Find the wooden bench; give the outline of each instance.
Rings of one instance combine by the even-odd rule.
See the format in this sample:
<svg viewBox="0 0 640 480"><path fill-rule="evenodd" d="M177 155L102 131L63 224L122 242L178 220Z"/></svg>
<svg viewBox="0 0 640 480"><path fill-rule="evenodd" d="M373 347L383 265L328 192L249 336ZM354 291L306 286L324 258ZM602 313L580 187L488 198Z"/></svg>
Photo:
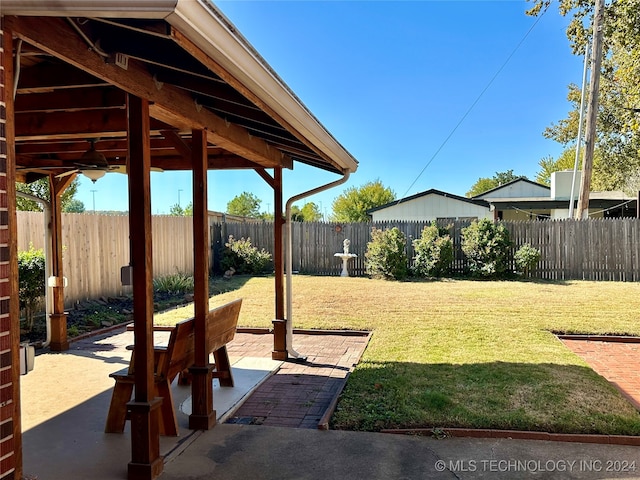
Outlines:
<svg viewBox="0 0 640 480"><path fill-rule="evenodd" d="M195 323L193 318L178 323L172 328L167 347L154 347L154 374L155 396L162 398L160 413L160 434L178 436L178 425L172 397L171 384L180 373L183 383L188 383L189 376L186 372L194 363L194 331ZM214 378L218 378L221 386L233 387L233 379L226 346L234 337L242 300L240 299L211 310L207 315L205 340L208 353L214 355L215 365ZM127 419L127 404L131 399L135 383L133 354L128 369L110 375L116 381L111 400L105 428L105 433L122 433Z"/></svg>

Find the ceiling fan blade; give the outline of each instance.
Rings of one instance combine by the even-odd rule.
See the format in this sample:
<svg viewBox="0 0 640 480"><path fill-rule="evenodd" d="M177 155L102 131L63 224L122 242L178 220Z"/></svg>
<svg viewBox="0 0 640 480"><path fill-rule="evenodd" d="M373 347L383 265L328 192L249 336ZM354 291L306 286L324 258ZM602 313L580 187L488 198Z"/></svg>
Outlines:
<svg viewBox="0 0 640 480"><path fill-rule="evenodd" d="M108 173L115 172L113 173L127 174L126 165L111 165L107 171ZM159 167L152 167L151 166L150 171L155 172L164 172L164 169L163 169Z"/></svg>
<svg viewBox="0 0 640 480"><path fill-rule="evenodd" d="M126 165L112 165L111 167L110 165L108 172L112 172L116 173L127 174Z"/></svg>
<svg viewBox="0 0 640 480"><path fill-rule="evenodd" d="M66 172L64 172L55 176L57 178L62 178L73 174L79 172L79 170L78 169L74 169Z"/></svg>

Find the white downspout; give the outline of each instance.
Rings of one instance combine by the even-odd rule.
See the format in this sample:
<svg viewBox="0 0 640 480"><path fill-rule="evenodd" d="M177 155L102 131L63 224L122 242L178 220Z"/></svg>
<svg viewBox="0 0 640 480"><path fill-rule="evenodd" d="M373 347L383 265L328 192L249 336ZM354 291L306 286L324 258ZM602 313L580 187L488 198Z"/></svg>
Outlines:
<svg viewBox="0 0 640 480"><path fill-rule="evenodd" d="M291 197L286 203L285 212L285 217L286 255L286 343L288 357L305 361L305 357L293 349L292 343L293 337L292 310L292 240L291 217L291 208L293 203L301 199L324 191L340 185L346 182L349 178L351 171L347 170L339 180L315 188Z"/></svg>
<svg viewBox="0 0 640 480"><path fill-rule="evenodd" d="M42 205L44 212L45 246L44 250L45 262L45 276L47 280L53 275L51 262L52 254L51 250L52 246L52 233L50 228L51 222L51 206L50 202L33 195L24 192L16 191L17 195L34 201ZM46 339L42 346L43 348L49 346L51 339L51 323L50 319L52 298L50 292L50 287L45 279L45 310L46 332Z"/></svg>

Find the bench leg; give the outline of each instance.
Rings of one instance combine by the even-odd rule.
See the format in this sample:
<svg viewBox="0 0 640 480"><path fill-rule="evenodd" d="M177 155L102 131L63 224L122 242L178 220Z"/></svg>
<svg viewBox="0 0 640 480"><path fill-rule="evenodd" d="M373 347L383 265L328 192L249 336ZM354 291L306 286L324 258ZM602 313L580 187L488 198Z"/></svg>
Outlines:
<svg viewBox="0 0 640 480"><path fill-rule="evenodd" d="M170 383L166 379L157 383L156 382L157 396L162 398L162 403L160 409L160 434L167 436L178 436L178 425L176 413L174 407Z"/></svg>
<svg viewBox="0 0 640 480"><path fill-rule="evenodd" d="M216 368L216 372L214 372L214 376L219 379L220 386L225 387L233 387L234 385L230 362L227 351L226 345L213 352L215 361Z"/></svg>
<svg viewBox="0 0 640 480"><path fill-rule="evenodd" d="M127 414L127 404L130 400L133 392L134 384L131 382L116 380L107 417L105 429L105 433L122 433L124 430Z"/></svg>

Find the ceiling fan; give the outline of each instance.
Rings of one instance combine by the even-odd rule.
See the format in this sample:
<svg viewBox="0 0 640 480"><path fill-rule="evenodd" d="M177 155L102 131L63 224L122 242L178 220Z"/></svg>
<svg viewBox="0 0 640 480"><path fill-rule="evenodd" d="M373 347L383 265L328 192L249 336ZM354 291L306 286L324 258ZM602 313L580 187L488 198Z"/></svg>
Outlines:
<svg viewBox="0 0 640 480"><path fill-rule="evenodd" d="M57 177L64 177L78 172L83 174L89 178L94 183L108 172L115 171L122 171L122 166L110 166L104 155L95 149L95 141L97 140L93 139L89 141L91 144L89 149L83 153L78 162L74 163L78 168L57 175Z"/></svg>
<svg viewBox="0 0 640 480"><path fill-rule="evenodd" d="M95 143L100 139L90 139L90 148L83 153L77 161L72 163L74 168L55 175L57 179L77 173L82 173L94 183L108 172L113 172L127 174L126 165L110 165L105 156L95 148ZM20 170L37 175L31 181L36 180L45 175L44 171L49 170L59 170L65 167L57 166L44 166L40 167L27 167ZM158 172L165 171L159 167L151 167L151 171ZM69 164L64 166L70 166Z"/></svg>

